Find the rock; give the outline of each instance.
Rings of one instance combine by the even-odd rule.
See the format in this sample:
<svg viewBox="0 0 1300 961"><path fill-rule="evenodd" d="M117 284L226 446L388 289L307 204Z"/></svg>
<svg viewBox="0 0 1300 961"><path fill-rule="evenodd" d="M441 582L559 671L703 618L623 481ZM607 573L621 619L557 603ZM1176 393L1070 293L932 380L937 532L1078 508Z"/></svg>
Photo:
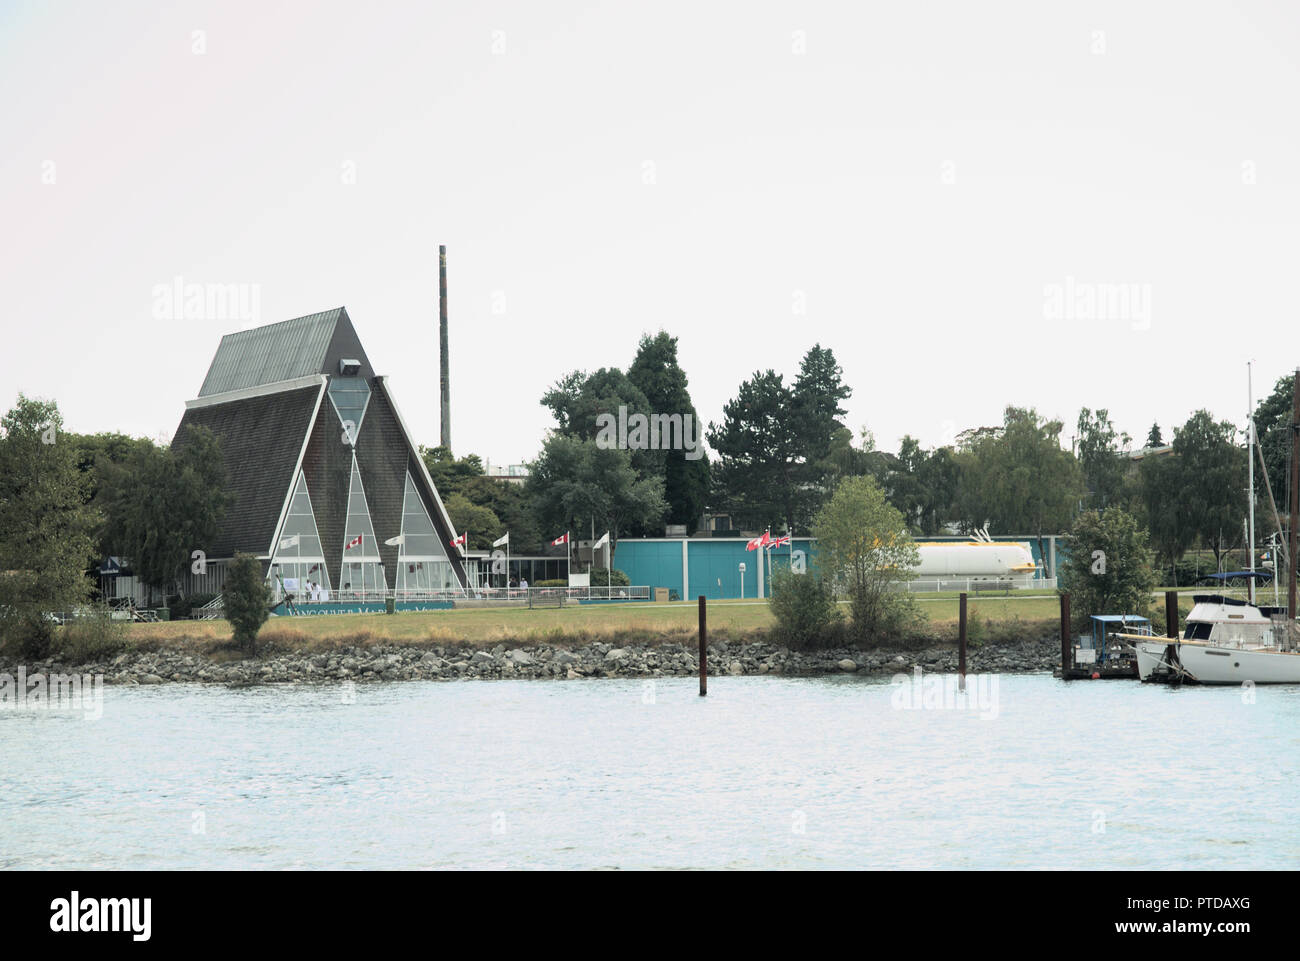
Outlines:
<svg viewBox="0 0 1300 961"><path fill-rule="evenodd" d="M844 672L854 672L858 670L858 665L851 659L845 658L838 661L836 665L838 669Z"/></svg>
<svg viewBox="0 0 1300 961"><path fill-rule="evenodd" d="M729 663L727 670L729 674L735 676L744 674L744 668L740 661L734 660Z"/></svg>
<svg viewBox="0 0 1300 961"><path fill-rule="evenodd" d="M148 673L142 676L138 679L138 683L143 685L146 684L150 685L163 683L163 678L156 674Z"/></svg>
<svg viewBox="0 0 1300 961"><path fill-rule="evenodd" d="M561 650L556 653L553 659L554 663L561 666L566 666L578 663L579 658L569 651L565 650Z"/></svg>
<svg viewBox="0 0 1300 961"><path fill-rule="evenodd" d="M567 670L566 679L571 680L580 678L582 675L577 672L571 667Z"/></svg>
<svg viewBox="0 0 1300 961"><path fill-rule="evenodd" d="M609 661L622 662L628 659L631 655L631 651L626 648L612 648L605 654L604 659Z"/></svg>
<svg viewBox="0 0 1300 961"><path fill-rule="evenodd" d="M517 666L531 666L534 662L532 656L522 649L515 649L508 652L506 656L508 660Z"/></svg>
<svg viewBox="0 0 1300 961"><path fill-rule="evenodd" d="M484 651L477 651L471 658L469 663L473 666L483 666L495 664L495 659L492 654Z"/></svg>

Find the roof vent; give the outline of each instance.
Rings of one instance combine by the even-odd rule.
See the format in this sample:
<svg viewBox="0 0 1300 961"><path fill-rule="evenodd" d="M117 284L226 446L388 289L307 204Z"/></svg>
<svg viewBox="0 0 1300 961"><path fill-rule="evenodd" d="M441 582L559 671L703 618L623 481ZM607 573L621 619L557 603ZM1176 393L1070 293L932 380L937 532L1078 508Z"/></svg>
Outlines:
<svg viewBox="0 0 1300 961"><path fill-rule="evenodd" d="M339 364L339 372L341 375L354 376L358 374L360 369L360 364L359 360L353 359L340 359Z"/></svg>

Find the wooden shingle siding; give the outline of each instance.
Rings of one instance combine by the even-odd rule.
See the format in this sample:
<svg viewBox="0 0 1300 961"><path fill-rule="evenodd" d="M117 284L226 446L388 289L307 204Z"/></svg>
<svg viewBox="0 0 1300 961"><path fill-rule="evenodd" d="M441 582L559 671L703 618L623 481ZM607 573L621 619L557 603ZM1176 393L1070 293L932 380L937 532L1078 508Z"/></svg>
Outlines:
<svg viewBox="0 0 1300 961"><path fill-rule="evenodd" d="M192 423L209 428L220 441L229 489L233 497L218 535L211 545L194 545L212 559L232 557L237 551L263 555L267 550L294 477L294 469L320 388L315 386L186 410L172 445L180 450L185 441L186 427Z"/></svg>

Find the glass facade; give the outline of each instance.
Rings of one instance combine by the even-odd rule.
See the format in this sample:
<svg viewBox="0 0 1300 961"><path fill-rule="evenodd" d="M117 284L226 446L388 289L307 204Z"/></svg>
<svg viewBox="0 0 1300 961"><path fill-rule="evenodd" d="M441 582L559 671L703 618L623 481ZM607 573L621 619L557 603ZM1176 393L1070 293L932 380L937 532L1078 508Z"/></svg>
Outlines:
<svg viewBox="0 0 1300 961"><path fill-rule="evenodd" d="M411 477L408 471L405 480L401 534L403 539L400 546L396 585L399 597L450 589L458 586L445 547L437 534Z"/></svg>
<svg viewBox="0 0 1300 961"><path fill-rule="evenodd" d="M358 377L332 376L328 388L328 393L342 427L350 432L353 442L360 428L370 397L370 389L365 379Z"/></svg>
<svg viewBox="0 0 1300 961"><path fill-rule="evenodd" d="M304 474L299 472L286 518L269 571L269 577L277 598L289 593L299 602L330 599L332 588Z"/></svg>
<svg viewBox="0 0 1300 961"><path fill-rule="evenodd" d="M353 454L342 556L339 597L343 599L361 599L369 595L382 595L388 588L379 555L379 551L357 462Z"/></svg>

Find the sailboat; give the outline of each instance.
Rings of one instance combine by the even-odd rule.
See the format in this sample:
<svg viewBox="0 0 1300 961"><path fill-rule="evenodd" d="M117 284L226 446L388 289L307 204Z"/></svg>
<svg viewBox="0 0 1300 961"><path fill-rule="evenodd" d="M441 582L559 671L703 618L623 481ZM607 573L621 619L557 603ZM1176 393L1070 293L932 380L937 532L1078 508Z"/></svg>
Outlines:
<svg viewBox="0 0 1300 961"><path fill-rule="evenodd" d="M1207 684L1276 683L1300 683L1300 662L1296 626L1296 580L1292 559L1296 556L1298 500L1297 481L1300 470L1300 374L1298 369L1294 380L1289 547L1287 570L1289 607L1266 607L1255 604L1255 581L1260 575L1254 570L1254 460L1255 433L1252 406L1248 423L1248 463L1250 467L1248 545L1250 558L1247 571L1241 572L1248 578L1248 598L1244 600L1217 594L1195 595L1182 638L1158 638L1136 635L1119 635L1135 649L1139 676L1144 681L1165 681Z"/></svg>

